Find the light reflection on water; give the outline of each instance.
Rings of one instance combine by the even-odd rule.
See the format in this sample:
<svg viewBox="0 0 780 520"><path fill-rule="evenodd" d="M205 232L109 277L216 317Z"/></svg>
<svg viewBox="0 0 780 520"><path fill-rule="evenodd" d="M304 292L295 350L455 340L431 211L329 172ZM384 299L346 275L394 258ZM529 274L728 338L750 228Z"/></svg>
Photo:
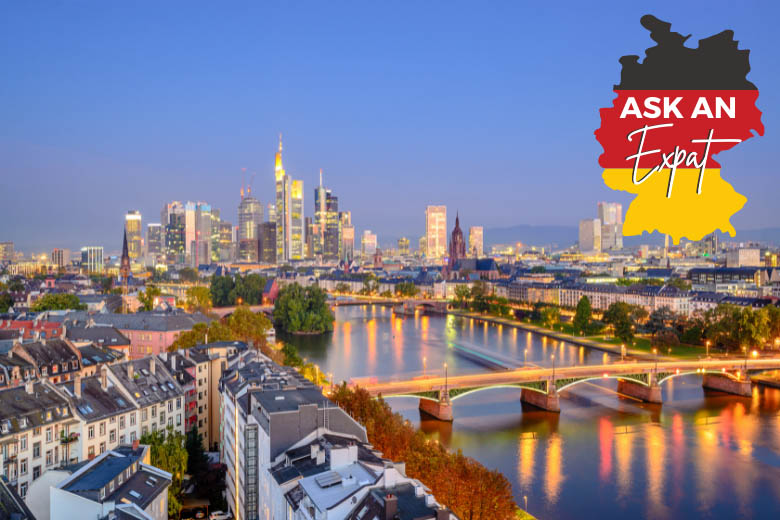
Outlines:
<svg viewBox="0 0 780 520"><path fill-rule="evenodd" d="M424 430L427 435L502 472L510 481L519 504L527 494L529 511L540 518L625 517L650 518L687 517L691 518L780 517L780 390L756 389L751 399L704 392L695 374L675 378L663 384L664 406L650 405L616 397L614 381L585 382L563 392L561 415L538 411L519 403L519 390L502 388L477 392L454 401L454 421L451 425L419 416L416 398L390 398L393 408ZM423 372L423 357L429 374L442 370L445 361L451 374L484 371L482 367L458 356L446 343L462 341L488 348L531 364L550 366L550 355L556 353L556 365L604 363L604 354L544 338L509 327L502 328L471 320L422 315L397 318L386 308L338 308L334 334L317 338L293 338L303 355L340 379L362 376L392 377Z"/></svg>

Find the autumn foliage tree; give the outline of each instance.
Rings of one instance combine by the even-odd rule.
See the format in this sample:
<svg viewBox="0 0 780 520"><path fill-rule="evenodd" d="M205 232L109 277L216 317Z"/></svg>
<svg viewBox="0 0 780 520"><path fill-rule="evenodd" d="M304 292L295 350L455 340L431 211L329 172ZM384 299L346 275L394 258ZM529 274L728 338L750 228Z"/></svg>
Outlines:
<svg viewBox="0 0 780 520"><path fill-rule="evenodd" d="M439 501L447 506L462 520L507 520L515 518L517 507L513 499L510 483L499 471L487 469L475 460L465 456L459 451L451 453L438 442L429 440L398 414L392 412L391 408L382 398L374 399L366 390L359 388L351 389L343 384L335 390L331 398L356 420L366 427L369 442L391 460L405 460L407 474L425 483Z"/></svg>

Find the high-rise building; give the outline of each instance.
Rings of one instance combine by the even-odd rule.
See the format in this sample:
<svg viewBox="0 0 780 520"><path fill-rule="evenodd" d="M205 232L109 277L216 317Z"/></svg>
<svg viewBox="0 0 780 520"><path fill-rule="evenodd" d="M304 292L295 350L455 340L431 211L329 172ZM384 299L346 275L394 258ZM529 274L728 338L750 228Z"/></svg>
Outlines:
<svg viewBox="0 0 780 520"><path fill-rule="evenodd" d="M601 252L601 223L600 219L585 219L580 221L579 226L579 248L581 252Z"/></svg>
<svg viewBox="0 0 780 520"><path fill-rule="evenodd" d="M195 203L194 236L190 251L190 264L195 267L201 264L207 264L211 263L212 256L211 252L212 246L213 224L212 209L209 204L202 202Z"/></svg>
<svg viewBox="0 0 780 520"><path fill-rule="evenodd" d="M622 225L623 227L622 206L620 203L598 202L598 217L601 222L601 250L622 249L623 245Z"/></svg>
<svg viewBox="0 0 780 520"><path fill-rule="evenodd" d="M221 223L220 210L216 208L212 208L211 215L211 237L210 241L211 259L212 262L220 262L220 245L221 233L220 235Z"/></svg>
<svg viewBox="0 0 780 520"><path fill-rule="evenodd" d="M351 212L347 211L339 212L340 232L339 258L341 261L348 262L352 261L354 257L355 231L351 221Z"/></svg>
<svg viewBox="0 0 780 520"><path fill-rule="evenodd" d="M322 238L319 232L319 226L314 225L311 217L305 217L304 220L306 232L305 235L305 257L308 259L312 259L317 255L321 254L321 242L318 241Z"/></svg>
<svg viewBox="0 0 780 520"><path fill-rule="evenodd" d="M419 256L424 256L426 255L427 245L427 237L425 236L421 236L418 240L418 252Z"/></svg>
<svg viewBox="0 0 780 520"><path fill-rule="evenodd" d="M466 246L462 231L459 225L459 216L456 211L456 217L455 226L451 234L451 238L449 246L448 257L448 267L450 272L453 272L457 266L456 265L458 261L465 258L466 254Z"/></svg>
<svg viewBox="0 0 780 520"><path fill-rule="evenodd" d="M235 243L233 238L234 236L234 228L230 222L220 221L219 226L219 240L218 251L219 261L224 262L233 261L236 257Z"/></svg>
<svg viewBox="0 0 780 520"><path fill-rule="evenodd" d="M183 264L185 261L185 231L186 227L185 210L184 204L179 201L174 201L165 205L161 212L161 221L163 252L166 263L173 264Z"/></svg>
<svg viewBox="0 0 780 520"><path fill-rule="evenodd" d="M446 206L440 205L438 206L428 206L426 210L426 238L427 242L426 253L426 257L434 259L440 259L445 255L447 247L447 225Z"/></svg>
<svg viewBox="0 0 780 520"><path fill-rule="evenodd" d="M304 203L303 180L293 180L291 185L290 204L290 235L289 260L302 260L304 256Z"/></svg>
<svg viewBox="0 0 780 520"><path fill-rule="evenodd" d="M369 258L373 256L376 252L377 248L377 235L373 233L369 230L365 230L363 233L361 243L361 250L364 257Z"/></svg>
<svg viewBox="0 0 780 520"><path fill-rule="evenodd" d="M398 254L404 256L409 255L410 250L409 245L409 239L405 237L401 237L398 241L397 246L398 244Z"/></svg>
<svg viewBox="0 0 780 520"><path fill-rule="evenodd" d="M265 221L267 222L271 222L276 223L276 208L275 204L271 203L268 203L266 209L266 216Z"/></svg>
<svg viewBox="0 0 780 520"><path fill-rule="evenodd" d="M70 266L71 260L71 253L69 249L54 248L51 254L51 262L59 269L63 269Z"/></svg>
<svg viewBox="0 0 780 520"><path fill-rule="evenodd" d="M469 255L476 258L480 258L484 255L483 232L483 226L471 226L469 229Z"/></svg>
<svg viewBox="0 0 780 520"><path fill-rule="evenodd" d="M164 254L163 228L160 223L147 223L146 242L146 251L147 265L154 265L161 261Z"/></svg>
<svg viewBox="0 0 780 520"><path fill-rule="evenodd" d="M275 187L276 195L275 212L276 216L277 262L286 262L290 257L291 231L291 179L287 175L284 169L282 159L282 139L280 134L279 141L279 147L276 154L275 165Z"/></svg>
<svg viewBox="0 0 780 520"><path fill-rule="evenodd" d="M103 256L103 247L99 246L87 246L81 248L81 266L83 271L93 274L102 274L104 269Z"/></svg>
<svg viewBox="0 0 780 520"><path fill-rule="evenodd" d="M257 233L258 225L263 222L263 208L261 203L255 198L251 196L251 191L247 196L243 197L238 208L238 257L240 261L256 262L258 258L258 238Z"/></svg>
<svg viewBox="0 0 780 520"><path fill-rule="evenodd" d="M314 242L315 254L319 251L325 260L334 260L339 258L341 224L338 209L338 198L332 194L332 191L323 187L322 180L322 170L320 170L320 184L315 190L315 213L314 224L318 234Z"/></svg>
<svg viewBox="0 0 780 520"><path fill-rule="evenodd" d="M8 241L4 242L0 242L0 262L12 262L14 259L14 242Z"/></svg>
<svg viewBox="0 0 780 520"><path fill-rule="evenodd" d="M276 264L277 261L276 256L276 222L264 222L258 226L258 231L259 241L258 246L259 262L266 264Z"/></svg>
<svg viewBox="0 0 780 520"><path fill-rule="evenodd" d="M699 249L702 255L711 257L717 255L719 250L719 244L718 235L715 233L711 233L699 241Z"/></svg>
<svg viewBox="0 0 780 520"><path fill-rule="evenodd" d="M142 236L142 217L140 212L136 210L127 211L125 218L125 230L127 234L128 244L128 251L131 261L136 261L142 256L142 247L143 243Z"/></svg>

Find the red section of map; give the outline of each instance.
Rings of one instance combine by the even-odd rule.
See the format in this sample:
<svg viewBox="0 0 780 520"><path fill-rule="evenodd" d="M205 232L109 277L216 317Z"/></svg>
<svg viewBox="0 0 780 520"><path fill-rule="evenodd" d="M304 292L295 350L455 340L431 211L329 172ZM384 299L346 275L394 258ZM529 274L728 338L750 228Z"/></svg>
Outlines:
<svg viewBox="0 0 780 520"><path fill-rule="evenodd" d="M707 139L713 129L712 139L739 139L743 141L753 136L751 129L763 136L764 129L760 119L761 113L755 106L759 91L753 90L619 90L612 107L600 109L601 126L595 133L597 139L605 150L598 160L602 168L633 168L636 159L627 157L638 153L642 133L638 132L628 139L629 134L644 127L669 124L674 126L646 130L642 150L646 152L656 150L660 152L640 157L639 168L651 168L662 163L662 154L675 153L675 147L690 154L697 153L691 160L701 161L707 143L692 143L691 140ZM710 144L706 168L721 168L712 156L739 143L734 142L720 143L714 142ZM692 118L698 104L700 114ZM678 167L696 167L691 165Z"/></svg>

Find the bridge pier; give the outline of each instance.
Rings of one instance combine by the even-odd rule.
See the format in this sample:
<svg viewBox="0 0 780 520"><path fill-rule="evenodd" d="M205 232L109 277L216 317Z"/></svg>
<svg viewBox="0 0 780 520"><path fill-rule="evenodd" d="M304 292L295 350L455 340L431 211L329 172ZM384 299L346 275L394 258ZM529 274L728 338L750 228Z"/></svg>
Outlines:
<svg viewBox="0 0 780 520"><path fill-rule="evenodd" d="M650 403L661 404L662 402L662 396L661 387L653 380L650 386L644 385L629 379L618 379L617 393L624 395Z"/></svg>
<svg viewBox="0 0 780 520"><path fill-rule="evenodd" d="M438 420L452 423L453 419L452 404L447 391L443 390L439 394L439 399L435 401L428 399L419 398L419 410L424 413Z"/></svg>
<svg viewBox="0 0 780 520"><path fill-rule="evenodd" d="M716 374L709 374L705 373L703 377L702 386L706 389L716 390L736 395L748 397L752 397L752 385L750 379L744 379L736 380L728 376Z"/></svg>
<svg viewBox="0 0 780 520"><path fill-rule="evenodd" d="M521 394L521 401L546 411L555 412L560 412L559 398L555 384L548 384L548 393L544 393L528 389L523 387Z"/></svg>

